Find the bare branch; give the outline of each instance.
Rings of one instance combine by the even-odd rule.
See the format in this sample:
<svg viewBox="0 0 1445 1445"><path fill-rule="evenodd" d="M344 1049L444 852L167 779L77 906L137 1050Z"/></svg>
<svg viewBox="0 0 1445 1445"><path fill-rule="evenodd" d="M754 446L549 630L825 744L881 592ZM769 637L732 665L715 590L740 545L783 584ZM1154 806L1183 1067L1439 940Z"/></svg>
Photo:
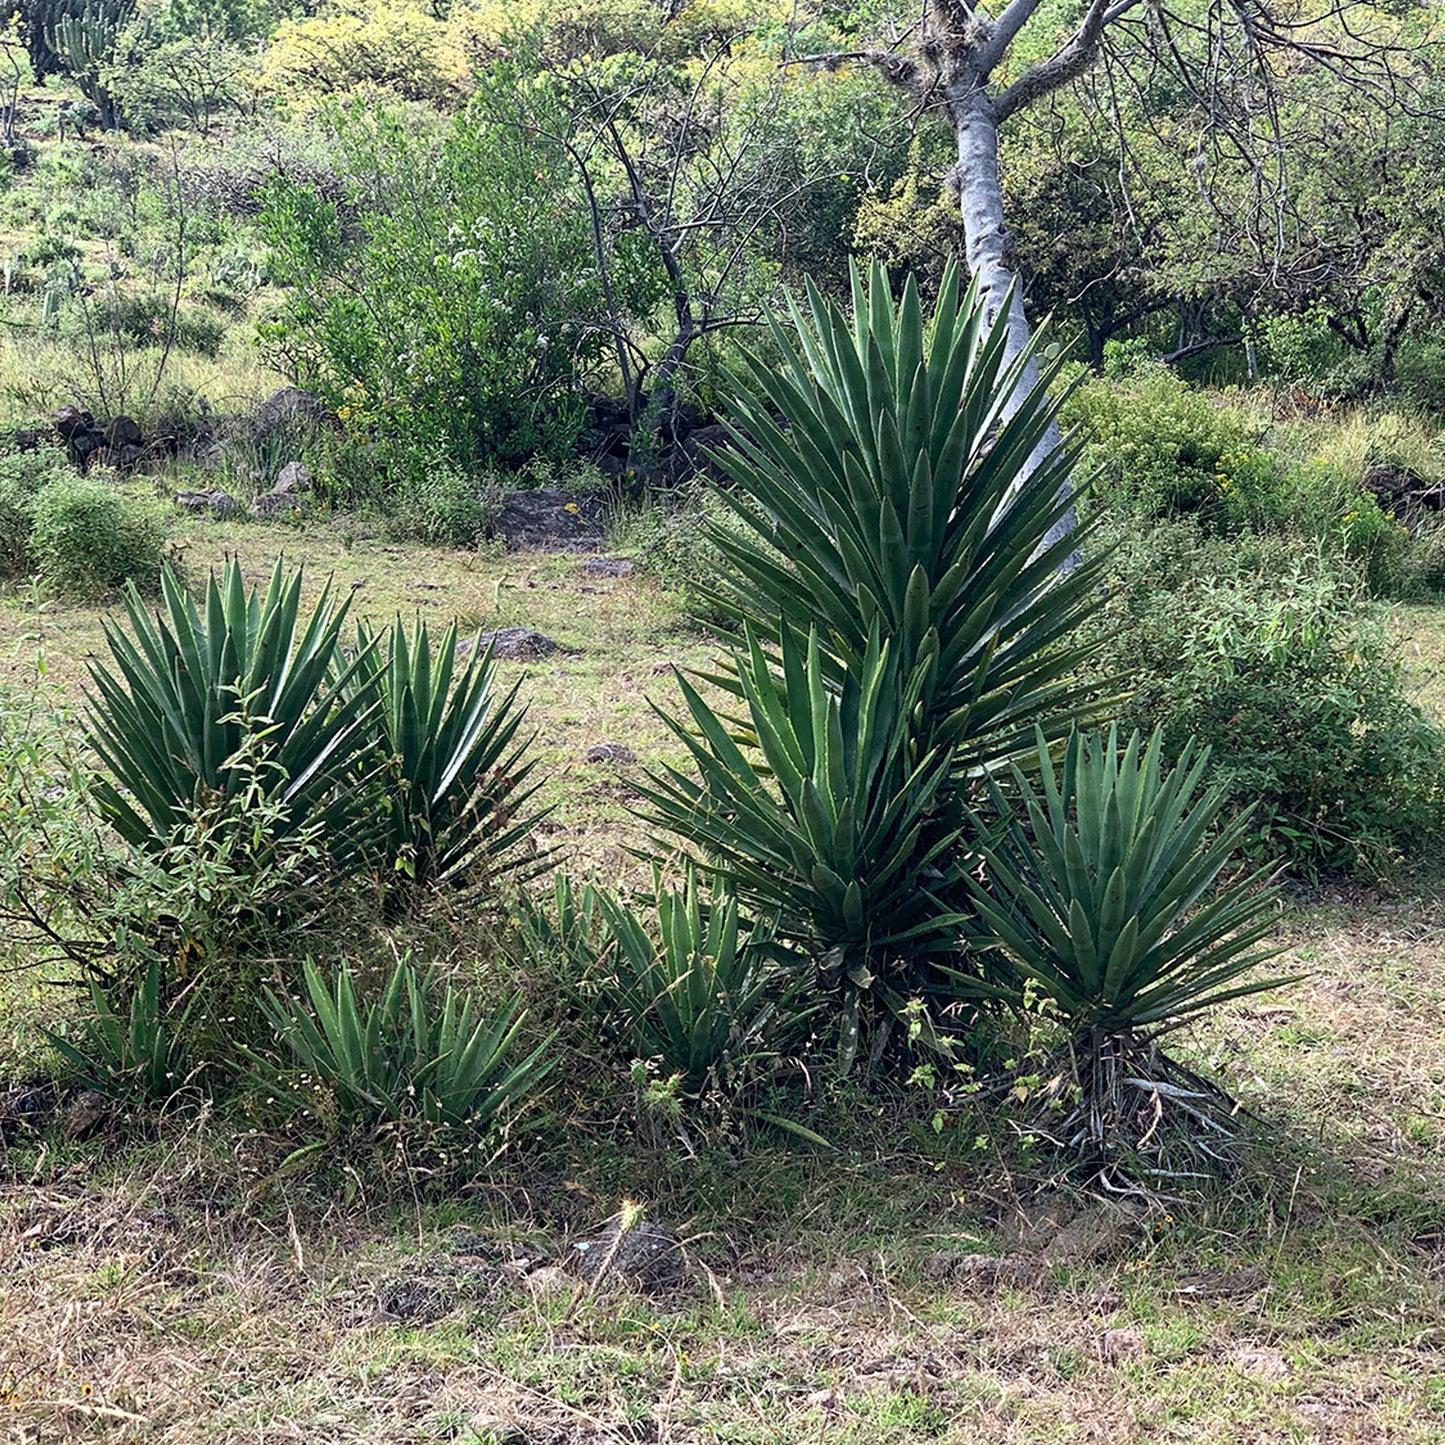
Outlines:
<svg viewBox="0 0 1445 1445"><path fill-rule="evenodd" d="M1117 0L1111 5L1105 0L1094 0L1078 30L1053 56L1027 71L998 97L994 104L995 117L1001 122L1015 112L1083 74L1095 60L1105 28L1140 4L1143 0Z"/></svg>
<svg viewBox="0 0 1445 1445"><path fill-rule="evenodd" d="M1010 45L1035 13L1041 0L1011 0L1001 16L987 31L987 39L979 46L973 61L973 66L981 77L986 78L1003 59Z"/></svg>

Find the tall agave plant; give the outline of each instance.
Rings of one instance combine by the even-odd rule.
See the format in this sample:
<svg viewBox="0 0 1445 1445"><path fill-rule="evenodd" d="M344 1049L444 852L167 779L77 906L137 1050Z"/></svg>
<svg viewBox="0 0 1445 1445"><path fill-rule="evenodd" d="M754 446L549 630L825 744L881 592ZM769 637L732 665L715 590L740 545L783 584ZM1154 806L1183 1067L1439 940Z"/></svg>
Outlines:
<svg viewBox="0 0 1445 1445"><path fill-rule="evenodd" d="M95 794L103 815L130 844L148 851L162 851L196 810L260 785L282 807L272 826L322 822L339 847L350 834L351 802L337 787L366 743L378 707L372 695L351 685L366 659L363 653L337 673L334 664L349 602L333 605L328 586L308 616L303 618L300 571L287 572L279 560L265 594L247 587L234 558L196 600L169 568L163 573L160 609L154 615L133 588L125 597L129 631L108 623L105 631L114 667L93 663L89 742L113 777L96 779Z"/></svg>
<svg viewBox="0 0 1445 1445"><path fill-rule="evenodd" d="M691 751L699 779L672 770L655 776L647 794L650 816L680 837L747 907L778 921L781 936L810 960L839 1009L845 1062L870 1016L881 1024L874 1051L887 1044L888 1021L918 996L945 1005L955 994L948 970L968 902L957 860L969 818L961 803L972 780L1030 745L1036 724L1061 737L1083 701L1076 679L1087 651L1069 635L1098 602L1098 563L1073 564L1080 537L1048 538L1066 510L1070 454L1056 450L1030 468L1057 409L1046 384L1024 392L1022 364L1005 362L1006 337L950 268L929 318L910 279L897 304L876 265L866 285L855 271L852 317L809 288L806 306L792 305L793 330L772 326L777 362L750 361L732 396L735 448L716 457L736 485L718 494L739 525L715 533L726 566L711 590L736 653L713 680L742 705L734 718L684 683L688 718L671 724Z"/></svg>
<svg viewBox="0 0 1445 1445"><path fill-rule="evenodd" d="M792 302L792 332L772 323L776 363L752 357L728 400L737 418L733 449L717 456L736 485L718 494L741 527L716 529L716 546L729 563L712 599L737 628L750 621L765 637L817 629L831 676L858 675L875 628L909 664L927 649L937 656L922 697L916 735L928 745L952 747L954 767L966 773L1028 747L1039 722L1060 737L1083 699L1075 678L1088 650L1069 636L1098 602L1099 563L1074 565L1083 533L1046 540L1068 510L1069 450L1055 450L1024 481L1028 461L1044 440L1059 404L1049 393L1057 368L1023 395L1023 360L1007 364L1005 327L990 326L975 287L960 296L957 271L950 265L927 320L911 277L895 304L884 269L875 263L866 285L854 269L852 317L808 286L806 310Z"/></svg>

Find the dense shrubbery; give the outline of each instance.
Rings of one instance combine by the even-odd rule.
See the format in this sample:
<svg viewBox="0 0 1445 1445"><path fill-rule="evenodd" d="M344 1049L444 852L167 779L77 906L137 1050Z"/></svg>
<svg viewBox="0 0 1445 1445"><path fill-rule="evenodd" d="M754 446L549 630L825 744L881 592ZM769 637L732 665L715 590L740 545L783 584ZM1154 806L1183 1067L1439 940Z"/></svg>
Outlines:
<svg viewBox="0 0 1445 1445"><path fill-rule="evenodd" d="M868 1072L950 1080L979 1059L971 1020L1029 1015L1037 1037L1037 999L1074 1029L1087 1027L1098 1058L1128 1063L1127 1084L1168 1110L1173 1073L1157 1056L1155 1032L1240 980L1242 941L1224 936L1267 906L1233 889L1195 921L1188 908L1219 872L1235 834L1209 843L1223 792L1195 801L1199 770L1161 771L1157 746L1143 758L1096 740L1062 779L1069 887L1024 890L1009 794L981 808L978 772L1064 739L1090 690L1078 674L1094 643L1075 634L1097 605L1101 563L1059 568L1076 539L1040 545L1063 506L1061 451L1024 476L1054 411L1044 387L1023 390L971 292L961 305L950 274L927 320L911 284L894 304L882 273L859 285L854 317L814 296L798 343L778 329L782 369L754 366L739 398L748 436L730 462L748 498L719 494L731 523L713 530L719 569L709 586L733 655L716 679L732 698L720 707L684 682L690 722L675 724L699 775L656 772L643 790L647 809L693 858L682 890L663 884L642 909L600 888L558 881L551 906L527 910L525 968L586 1010L611 1041L642 1108L761 1113L755 1096L778 1055L818 1042L842 1068L866 1058ZM373 987L365 969L294 970L297 933L344 908L380 921L448 882L470 880L494 896L497 877L534 863L527 764L518 745L515 694L496 696L486 659L457 664L456 632L363 631L344 653L344 607L301 607L300 577L278 570L266 594L247 593L235 563L196 600L165 576L153 616L132 592L127 630L111 627L90 740L110 775L70 786L130 850L106 863L105 909L51 930L96 979L92 1023L62 1045L70 1061L105 1088L157 1096L181 1078L215 1089L252 1067L311 1118L339 1127L492 1127L496 1108L536 1090L548 1045L510 1060L520 1002L500 1004L494 1017L451 985L434 999L428 974L403 963ZM1106 903L1093 911L1111 1013L1082 1015L1057 957L1050 966L1019 930L1020 908L1051 947L1061 927L1081 950L1079 849ZM1086 1102L1104 1124L1068 1142L1094 1167L1136 1168L1118 1067ZM34 877L8 878L10 916L91 890L102 867L92 842Z"/></svg>
<svg viewBox="0 0 1445 1445"><path fill-rule="evenodd" d="M362 436L375 431L433 461L438 451L466 470L516 466L537 455L565 456L577 439L584 417L573 379L606 342L596 324L598 300L585 212L568 193L566 157L535 135L488 121L483 97L438 136L401 113L352 109L335 119L349 180L345 206L281 178L270 187L262 220L272 243L269 272L288 292L282 314L264 329L268 346Z"/></svg>
<svg viewBox="0 0 1445 1445"><path fill-rule="evenodd" d="M153 591L158 585L164 560L164 524L156 511L118 493L113 485L98 477L78 477L73 474L56 476L29 500L28 513L32 524L27 548L41 574L63 591L83 597L105 596L129 582L143 591Z"/></svg>
<svg viewBox="0 0 1445 1445"><path fill-rule="evenodd" d="M1402 852L1420 850L1444 822L1445 733L1406 698L1380 613L1337 559L1284 538L1211 540L1195 521L1122 523L1105 529L1112 544L1110 600L1093 624L1102 647L1098 665L1123 681L1125 722L1148 729L1160 727L1171 754L1197 739L1213 748L1213 774L1237 806L1252 809L1251 845L1260 856L1282 855L1307 875L1322 869L1377 871Z"/></svg>
<svg viewBox="0 0 1445 1445"><path fill-rule="evenodd" d="M1336 557L1382 595L1404 595L1428 585L1429 563L1416 557L1410 530L1363 484L1371 467L1400 468L1429 485L1441 464L1423 439L1421 428L1396 415L1361 417L1349 424L1307 429L1298 437L1281 430L1240 395L1219 398L1191 388L1170 371L1148 368L1128 381L1085 381L1069 396L1063 412L1083 440L1081 467L1095 502L1112 515L1154 519L1190 517L1205 534L1239 536L1250 533L1289 536L1310 551Z"/></svg>

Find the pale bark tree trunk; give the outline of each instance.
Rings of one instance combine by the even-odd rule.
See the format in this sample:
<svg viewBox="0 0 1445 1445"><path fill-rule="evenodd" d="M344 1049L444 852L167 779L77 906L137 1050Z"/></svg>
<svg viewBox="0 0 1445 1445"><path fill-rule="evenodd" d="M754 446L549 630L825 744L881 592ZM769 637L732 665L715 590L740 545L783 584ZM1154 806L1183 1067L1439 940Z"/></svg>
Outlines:
<svg viewBox="0 0 1445 1445"><path fill-rule="evenodd" d="M976 78L966 74L948 86L947 101L956 130L958 153L957 177L968 267L977 284L990 323L1002 316L1007 331L1006 358L1010 364L1025 352L1032 337L1019 282L1010 254L1011 235L1005 219L999 167L999 131L992 100ZM1020 478L1021 485L1062 441L1058 424L1052 422ZM1006 415L1012 415L1022 397L1040 382L1040 370L1035 356L1029 355ZM1048 532L1045 545L1054 543L1074 530L1075 516L1071 505Z"/></svg>

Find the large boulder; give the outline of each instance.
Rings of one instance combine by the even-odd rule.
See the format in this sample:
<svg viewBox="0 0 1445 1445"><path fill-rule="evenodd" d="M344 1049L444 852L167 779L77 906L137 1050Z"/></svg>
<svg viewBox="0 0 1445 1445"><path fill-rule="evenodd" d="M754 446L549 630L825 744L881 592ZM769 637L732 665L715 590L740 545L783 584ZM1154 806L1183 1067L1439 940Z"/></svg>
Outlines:
<svg viewBox="0 0 1445 1445"><path fill-rule="evenodd" d="M103 433L107 447L113 451L118 451L126 447L140 447L144 440L141 427L132 417L117 414L106 426Z"/></svg>
<svg viewBox="0 0 1445 1445"><path fill-rule="evenodd" d="M1445 509L1445 485L1421 476L1410 468L1382 463L1373 463L1366 468L1362 478L1363 488L1377 497L1386 510L1407 514Z"/></svg>
<svg viewBox="0 0 1445 1445"><path fill-rule="evenodd" d="M550 638L532 630L513 626L490 633L480 634L477 640L483 651L490 650L494 659L524 661L535 660L558 650L558 644ZM457 650L464 656L470 649L470 642L463 642Z"/></svg>
<svg viewBox="0 0 1445 1445"><path fill-rule="evenodd" d="M175 503L185 510L195 513L207 512L219 518L231 516L240 511L240 504L223 489L217 488L207 491L180 491L174 494Z"/></svg>
<svg viewBox="0 0 1445 1445"><path fill-rule="evenodd" d="M303 461L291 461L281 468L275 479L272 489L273 494L289 496L310 491L312 484L312 473Z"/></svg>
<svg viewBox="0 0 1445 1445"><path fill-rule="evenodd" d="M94 426L94 418L92 414L73 405L62 405L54 414L54 424L57 433L62 440L69 442L79 435L90 433Z"/></svg>
<svg viewBox="0 0 1445 1445"><path fill-rule="evenodd" d="M288 386L279 389L266 398L258 407L253 423L255 433L260 436L289 431L295 428L307 429L317 427L331 420L332 416L320 398L314 393L300 387Z"/></svg>
<svg viewBox="0 0 1445 1445"><path fill-rule="evenodd" d="M579 496L561 489L536 489L511 492L506 495L488 530L488 537L500 537L510 550L554 550L595 549L605 538L605 504L601 498Z"/></svg>

